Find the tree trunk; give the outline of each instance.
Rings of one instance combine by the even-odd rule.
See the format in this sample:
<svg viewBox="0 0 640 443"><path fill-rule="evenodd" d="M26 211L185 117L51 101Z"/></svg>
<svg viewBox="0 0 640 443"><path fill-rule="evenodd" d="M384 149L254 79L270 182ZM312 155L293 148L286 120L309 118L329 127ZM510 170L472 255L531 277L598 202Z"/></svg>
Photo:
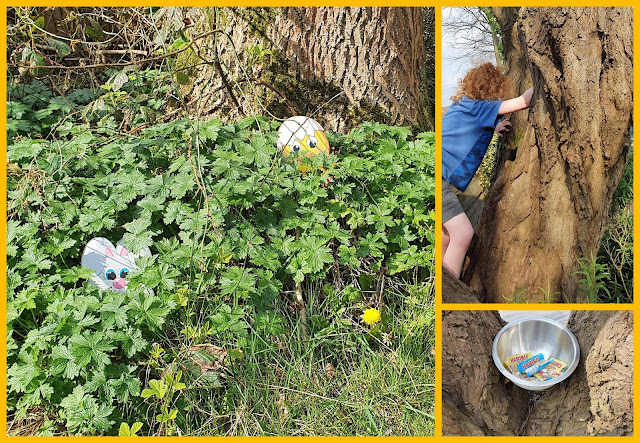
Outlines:
<svg viewBox="0 0 640 443"><path fill-rule="evenodd" d="M633 433L633 316L631 311L574 311L568 322L568 327L576 336L580 344L581 354L580 363L572 376L565 382L543 392L542 397L535 400L532 412L526 424L525 435L549 436L558 435L566 436L597 435L627 435Z"/></svg>
<svg viewBox="0 0 640 443"><path fill-rule="evenodd" d="M516 435L541 436L631 435L633 431L633 316L631 311L574 311L566 324L579 341L581 355L578 367L568 379L549 389L541 392L527 391L514 386L499 373L491 358L491 346L493 339L504 323L496 311L444 311L442 324L443 364L443 434L448 435Z"/></svg>
<svg viewBox="0 0 640 443"><path fill-rule="evenodd" d="M483 300L479 300L476 293L468 286L455 277L444 268L442 270L442 303L479 303Z"/></svg>
<svg viewBox="0 0 640 443"><path fill-rule="evenodd" d="M220 66L213 64L202 66L191 72L192 84L183 89L189 98L200 97L200 106L209 115L230 119L248 115L272 113L271 117L286 118L294 113L285 105L284 96L297 114L312 115L328 130L346 131L366 119L391 124L423 125L423 129L433 129L433 108L425 92L426 61L425 38L433 38L433 32L423 32L423 10L419 8L379 8L291 7L287 8L226 8L219 10L217 20L214 9L190 8L189 14L196 17L197 31L202 32L215 26L224 30L228 37L216 33L214 41L199 48L212 60L219 56Z"/></svg>
<svg viewBox="0 0 640 443"><path fill-rule="evenodd" d="M498 155L494 179L470 252L470 265L463 277L486 301L499 302L517 297L535 301L581 301L577 281L578 259L595 257L603 233L604 223L616 187L622 175L629 147L632 110L633 8L497 8L495 13L503 28L507 73L519 96L532 82L534 91L530 109L511 116L513 126L506 144Z"/></svg>
<svg viewBox="0 0 640 443"><path fill-rule="evenodd" d="M443 402L446 407L443 411L443 435L450 435L478 435L481 429L483 435L517 435L518 430L526 415L528 400L527 392L512 384L506 385L492 358L492 341L504 324L497 311L443 311L442 326L442 390Z"/></svg>

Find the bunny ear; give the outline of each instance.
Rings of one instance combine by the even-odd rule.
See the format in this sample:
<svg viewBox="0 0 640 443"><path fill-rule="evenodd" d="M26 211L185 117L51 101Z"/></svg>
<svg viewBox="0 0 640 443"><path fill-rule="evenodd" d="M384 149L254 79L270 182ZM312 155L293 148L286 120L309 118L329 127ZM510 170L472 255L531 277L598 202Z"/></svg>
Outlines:
<svg viewBox="0 0 640 443"><path fill-rule="evenodd" d="M124 244L124 238L122 238L118 243L116 250L121 247L126 251L126 254L128 254L128 258L133 261L140 257L146 256L150 257L152 256L151 251L148 246L142 249L141 249L139 253L134 253L128 250L128 249ZM121 255L123 255L122 252Z"/></svg>
<svg viewBox="0 0 640 443"><path fill-rule="evenodd" d="M117 254L118 253L121 256L126 256L129 252L125 245L119 242L115 249Z"/></svg>
<svg viewBox="0 0 640 443"><path fill-rule="evenodd" d="M81 261L82 266L92 269L97 274L101 274L102 270L106 263L107 257L114 257L115 246L108 240L104 238L98 237L90 240L84 249Z"/></svg>

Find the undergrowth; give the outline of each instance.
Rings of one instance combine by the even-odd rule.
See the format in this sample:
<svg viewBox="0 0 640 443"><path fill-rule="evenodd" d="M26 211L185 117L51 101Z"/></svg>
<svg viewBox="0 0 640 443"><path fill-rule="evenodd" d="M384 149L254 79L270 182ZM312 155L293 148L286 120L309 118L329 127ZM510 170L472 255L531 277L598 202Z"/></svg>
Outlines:
<svg viewBox="0 0 640 443"><path fill-rule="evenodd" d="M611 303L633 303L633 149L631 149L627 159L623 176L614 194L613 200L606 223L603 238L597 256L597 263L592 264L590 272L595 275L596 267L601 263L602 269L600 273L604 287L599 290L595 298L598 302Z"/></svg>
<svg viewBox="0 0 640 443"><path fill-rule="evenodd" d="M40 81L10 87L8 104L7 343L9 433L25 435L263 435L425 435L433 432L433 351L434 133L413 134L407 129L366 122L346 135L328 134L334 155L303 160L316 170L303 177L293 163L281 158L275 147L277 123L256 115L233 124L178 118L155 124L152 113L166 108L162 94L154 94L158 72L129 72L116 88L111 80L101 90L77 88L63 97ZM92 237L105 237L116 244L122 237L133 252L150 246L153 256L139 259L124 294L100 291L86 282L92 272L80 266L81 251ZM360 319L366 308L380 309L383 319L373 326ZM295 283L301 284L305 306L295 304ZM303 326L300 313L303 308L308 320ZM125 114L129 126L120 126Z"/></svg>

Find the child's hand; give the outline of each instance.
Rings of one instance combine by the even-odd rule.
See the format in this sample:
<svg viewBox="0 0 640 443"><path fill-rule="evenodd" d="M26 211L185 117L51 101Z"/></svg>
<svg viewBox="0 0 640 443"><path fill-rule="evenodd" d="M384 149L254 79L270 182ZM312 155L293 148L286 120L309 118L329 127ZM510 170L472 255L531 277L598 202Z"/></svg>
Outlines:
<svg viewBox="0 0 640 443"><path fill-rule="evenodd" d="M501 120L496 127L494 133L495 133L500 137L501 137L507 132L510 130L511 124L509 120Z"/></svg>

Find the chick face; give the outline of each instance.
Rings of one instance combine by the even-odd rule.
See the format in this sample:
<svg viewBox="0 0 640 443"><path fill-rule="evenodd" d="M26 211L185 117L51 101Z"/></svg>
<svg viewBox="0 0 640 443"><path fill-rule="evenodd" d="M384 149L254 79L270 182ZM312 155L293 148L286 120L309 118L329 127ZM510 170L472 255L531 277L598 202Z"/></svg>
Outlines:
<svg viewBox="0 0 640 443"><path fill-rule="evenodd" d="M279 129L277 144L283 155L287 156L293 153L295 156L302 155L309 157L322 153L329 154L330 148L328 140L321 126L315 121L309 118L301 116L297 116L289 119L284 122ZM307 172L309 167L300 165L298 169L303 172Z"/></svg>

